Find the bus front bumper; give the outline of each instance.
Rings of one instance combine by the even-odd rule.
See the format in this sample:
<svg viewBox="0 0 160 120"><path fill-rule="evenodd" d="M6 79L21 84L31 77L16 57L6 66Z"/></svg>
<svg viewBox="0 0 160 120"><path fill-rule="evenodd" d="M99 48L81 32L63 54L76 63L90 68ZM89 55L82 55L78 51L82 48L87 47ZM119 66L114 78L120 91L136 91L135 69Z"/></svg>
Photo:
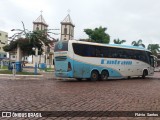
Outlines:
<svg viewBox="0 0 160 120"><path fill-rule="evenodd" d="M55 76L57 77L68 78L72 78L73 76L72 72L55 72Z"/></svg>

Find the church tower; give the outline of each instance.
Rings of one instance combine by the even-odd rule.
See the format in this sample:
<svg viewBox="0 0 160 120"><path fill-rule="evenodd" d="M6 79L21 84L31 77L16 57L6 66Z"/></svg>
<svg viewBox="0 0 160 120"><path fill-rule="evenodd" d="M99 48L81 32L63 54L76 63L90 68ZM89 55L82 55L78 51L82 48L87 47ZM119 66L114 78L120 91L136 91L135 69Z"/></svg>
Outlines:
<svg viewBox="0 0 160 120"><path fill-rule="evenodd" d="M33 31L38 30L44 30L48 28L48 26L43 17L42 14L33 22Z"/></svg>
<svg viewBox="0 0 160 120"><path fill-rule="evenodd" d="M48 28L48 26L45 20L44 19L43 15L42 17L42 12L41 10L41 14L33 23L33 31L40 30L40 31L43 30L47 30ZM37 61L39 63L44 63L48 64L52 63L50 62L52 58L51 58L49 54L48 56L50 57L47 58L46 50L46 46L43 45L44 53L44 54L39 56L39 54L37 58L35 57L37 56L32 57L32 62L35 61L33 62Z"/></svg>
<svg viewBox="0 0 160 120"><path fill-rule="evenodd" d="M65 18L61 23L61 40L70 40L74 39L74 29L75 25L73 24L69 14L65 17Z"/></svg>

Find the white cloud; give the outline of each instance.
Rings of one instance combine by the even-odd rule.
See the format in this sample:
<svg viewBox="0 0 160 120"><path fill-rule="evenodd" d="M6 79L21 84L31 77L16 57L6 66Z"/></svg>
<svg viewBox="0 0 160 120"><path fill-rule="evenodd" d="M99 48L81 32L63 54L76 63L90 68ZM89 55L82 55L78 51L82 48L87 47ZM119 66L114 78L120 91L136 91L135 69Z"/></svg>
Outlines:
<svg viewBox="0 0 160 120"><path fill-rule="evenodd" d="M0 3L1 4L0 11L4 11L0 15L0 29L9 32L11 35L10 30L13 28L22 28L21 20L25 23L26 28L32 30L32 22L40 15L40 11L43 10L43 15L50 28L60 28L60 23L65 17L68 14L67 11L69 8L71 10L70 14L73 22L75 25L75 39L83 38L87 38L87 35L83 31L83 29L88 28L93 28L101 26L108 28L106 32L111 36L111 41L116 38L128 40L126 44L131 44L132 41L142 39L145 44L154 43L160 44L159 40L160 36L159 32L160 30L160 0L79 0L81 1L75 0L1 0ZM54 36L57 37L59 36Z"/></svg>

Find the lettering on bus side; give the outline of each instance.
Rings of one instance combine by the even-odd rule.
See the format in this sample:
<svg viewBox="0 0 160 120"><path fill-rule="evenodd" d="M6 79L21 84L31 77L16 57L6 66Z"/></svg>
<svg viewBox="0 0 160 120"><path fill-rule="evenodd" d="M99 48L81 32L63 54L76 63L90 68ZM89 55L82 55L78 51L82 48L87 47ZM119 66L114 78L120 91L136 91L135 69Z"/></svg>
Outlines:
<svg viewBox="0 0 160 120"><path fill-rule="evenodd" d="M122 65L132 65L132 61L127 61L115 60L111 60L101 59L101 64L109 64Z"/></svg>

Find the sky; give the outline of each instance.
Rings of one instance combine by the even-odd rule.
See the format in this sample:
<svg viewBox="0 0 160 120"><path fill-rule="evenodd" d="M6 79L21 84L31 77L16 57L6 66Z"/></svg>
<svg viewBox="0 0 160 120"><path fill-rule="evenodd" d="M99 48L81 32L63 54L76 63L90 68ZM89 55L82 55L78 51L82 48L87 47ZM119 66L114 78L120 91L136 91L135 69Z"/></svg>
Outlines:
<svg viewBox="0 0 160 120"><path fill-rule="evenodd" d="M84 29L88 28L93 29L100 26L107 28L106 32L111 36L110 43L113 43L113 39L119 38L121 40L126 40L126 45L131 45L132 41L138 41L140 38L146 46L149 44L160 44L160 0L0 0L0 12L1 10L0 19L0 30L4 31L9 33L9 37L13 35L13 32L11 32L11 29L23 29L21 21L23 21L27 29L33 30L33 23L40 15L42 10L42 14L45 20L49 26L49 29L59 29L61 28L60 22L66 17L69 13L73 22L75 26L74 37L76 39L85 39L89 37L84 33ZM60 38L60 35L54 35L53 38ZM60 33L60 30L58 31L53 31L56 33Z"/></svg>

